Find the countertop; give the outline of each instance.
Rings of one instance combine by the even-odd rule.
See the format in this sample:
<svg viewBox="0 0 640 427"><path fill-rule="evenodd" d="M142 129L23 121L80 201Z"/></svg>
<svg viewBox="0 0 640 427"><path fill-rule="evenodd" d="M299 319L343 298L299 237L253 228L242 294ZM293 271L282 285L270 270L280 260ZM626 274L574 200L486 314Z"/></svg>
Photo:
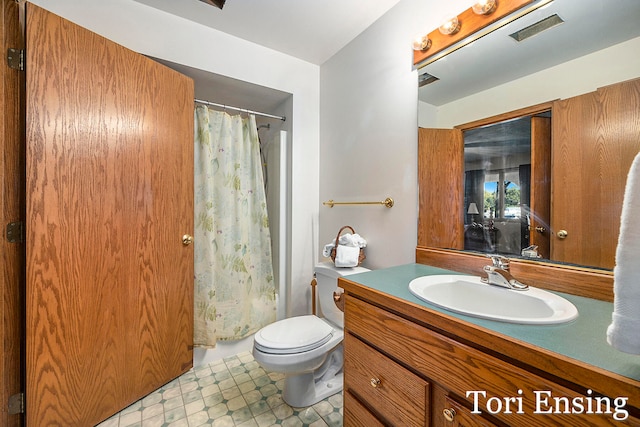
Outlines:
<svg viewBox="0 0 640 427"><path fill-rule="evenodd" d="M415 297L408 289L409 282L415 278L428 275L443 274L462 274L456 272L420 264L409 264L349 275L345 279L407 301L448 315L501 334L603 369L640 382L640 356L623 353L608 345L606 338L606 330L610 323L613 310L613 303L563 293L555 292L573 303L579 311L579 317L571 322L555 325L530 325L514 324L472 317L445 310Z"/></svg>

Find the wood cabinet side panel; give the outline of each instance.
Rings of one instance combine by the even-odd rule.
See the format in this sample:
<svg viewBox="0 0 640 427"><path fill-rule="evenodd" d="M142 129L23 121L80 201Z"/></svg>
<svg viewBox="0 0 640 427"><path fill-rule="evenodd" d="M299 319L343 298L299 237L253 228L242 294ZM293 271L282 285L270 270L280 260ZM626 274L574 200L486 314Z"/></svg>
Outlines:
<svg viewBox="0 0 640 427"><path fill-rule="evenodd" d="M457 129L433 129L419 128L418 148L419 198L418 245L456 249L464 249L464 243L462 197L463 191L464 157L464 145L461 131Z"/></svg>
<svg viewBox="0 0 640 427"><path fill-rule="evenodd" d="M627 175L634 157L640 150L640 139L637 134L640 127L640 78L598 89L597 91L555 102L553 107L552 126L553 141L552 150L552 208L551 225L553 229L551 256L554 260L612 269L615 264L615 253L620 224L620 217ZM557 231L562 229L569 233L565 239L557 238Z"/></svg>

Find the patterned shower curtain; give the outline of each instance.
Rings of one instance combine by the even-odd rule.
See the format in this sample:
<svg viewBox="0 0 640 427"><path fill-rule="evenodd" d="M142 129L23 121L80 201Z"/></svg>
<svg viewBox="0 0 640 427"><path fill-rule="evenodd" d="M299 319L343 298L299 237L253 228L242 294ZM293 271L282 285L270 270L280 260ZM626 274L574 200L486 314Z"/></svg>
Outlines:
<svg viewBox="0 0 640 427"><path fill-rule="evenodd" d="M276 315L275 293L269 228L257 129L254 115L244 118L198 106L195 112L195 232L194 240L195 260L195 311L194 342L195 346L214 347L217 340L238 340L275 321Z"/></svg>

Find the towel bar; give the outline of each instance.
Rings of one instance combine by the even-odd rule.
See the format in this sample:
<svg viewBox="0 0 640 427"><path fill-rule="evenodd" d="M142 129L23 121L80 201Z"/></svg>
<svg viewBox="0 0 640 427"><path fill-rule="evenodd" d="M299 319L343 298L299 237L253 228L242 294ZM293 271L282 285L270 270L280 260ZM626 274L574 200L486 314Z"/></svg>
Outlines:
<svg viewBox="0 0 640 427"><path fill-rule="evenodd" d="M335 205L383 205L389 208L394 207L394 202L392 198L388 197L384 201L364 202L335 202L334 200L330 200L323 202L323 205L327 205L331 208Z"/></svg>

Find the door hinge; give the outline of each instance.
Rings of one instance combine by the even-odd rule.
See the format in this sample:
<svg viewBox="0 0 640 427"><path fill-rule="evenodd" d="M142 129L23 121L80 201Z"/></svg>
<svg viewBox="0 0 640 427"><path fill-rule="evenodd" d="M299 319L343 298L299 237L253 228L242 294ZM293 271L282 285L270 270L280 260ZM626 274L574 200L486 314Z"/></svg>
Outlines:
<svg viewBox="0 0 640 427"><path fill-rule="evenodd" d="M11 243L24 243L25 239L25 231L24 222L18 221L7 224L6 231L6 236L7 240Z"/></svg>
<svg viewBox="0 0 640 427"><path fill-rule="evenodd" d="M24 70L24 49L9 48L7 52L7 60L9 67L13 69Z"/></svg>
<svg viewBox="0 0 640 427"><path fill-rule="evenodd" d="M18 394L11 395L8 400L8 415L23 414L25 411L25 404L24 393L16 393Z"/></svg>

